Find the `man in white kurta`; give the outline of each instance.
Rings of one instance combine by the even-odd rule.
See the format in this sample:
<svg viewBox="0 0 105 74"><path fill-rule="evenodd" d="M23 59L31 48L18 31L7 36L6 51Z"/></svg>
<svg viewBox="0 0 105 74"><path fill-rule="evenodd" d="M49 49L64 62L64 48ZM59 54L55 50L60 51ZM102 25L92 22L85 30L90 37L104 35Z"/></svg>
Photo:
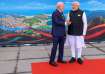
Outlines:
<svg viewBox="0 0 105 74"><path fill-rule="evenodd" d="M77 2L73 2L72 5L72 9L68 14L67 19L66 23L67 21L68 27L68 31L67 40L65 40L69 42L68 43L71 49L72 57L70 60L70 63L73 63L77 60L78 63L81 64L83 63L83 61L81 57L82 50L85 46L84 38L86 34L87 28L87 20L85 12L80 9L79 10L80 3L76 1Z"/></svg>

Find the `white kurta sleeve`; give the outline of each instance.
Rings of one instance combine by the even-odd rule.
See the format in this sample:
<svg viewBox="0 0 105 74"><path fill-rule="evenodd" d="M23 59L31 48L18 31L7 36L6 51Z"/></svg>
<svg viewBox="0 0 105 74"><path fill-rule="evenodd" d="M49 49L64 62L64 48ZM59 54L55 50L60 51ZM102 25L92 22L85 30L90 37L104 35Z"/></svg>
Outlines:
<svg viewBox="0 0 105 74"><path fill-rule="evenodd" d="M70 20L69 14L68 12L66 20ZM67 25L67 22L64 23Z"/></svg>
<svg viewBox="0 0 105 74"><path fill-rule="evenodd" d="M87 25L88 27L87 22L87 18L85 13L84 11L82 18L84 26L83 27L83 35L86 35L87 29Z"/></svg>
<svg viewBox="0 0 105 74"><path fill-rule="evenodd" d="M70 20L70 17L68 12L67 16L67 20Z"/></svg>

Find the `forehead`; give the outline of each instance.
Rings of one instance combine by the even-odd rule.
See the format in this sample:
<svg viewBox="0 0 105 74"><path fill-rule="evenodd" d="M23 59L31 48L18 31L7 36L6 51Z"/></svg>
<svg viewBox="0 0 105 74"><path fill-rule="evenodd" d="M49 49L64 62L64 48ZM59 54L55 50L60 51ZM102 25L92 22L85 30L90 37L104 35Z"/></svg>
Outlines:
<svg viewBox="0 0 105 74"><path fill-rule="evenodd" d="M64 3L62 2L58 2L57 5L64 5Z"/></svg>
<svg viewBox="0 0 105 74"><path fill-rule="evenodd" d="M62 2L61 4L57 4L57 7L64 6L64 4Z"/></svg>
<svg viewBox="0 0 105 74"><path fill-rule="evenodd" d="M72 5L79 6L81 4L78 2L73 2Z"/></svg>
<svg viewBox="0 0 105 74"><path fill-rule="evenodd" d="M73 3L72 6L79 6L79 4L75 3Z"/></svg>

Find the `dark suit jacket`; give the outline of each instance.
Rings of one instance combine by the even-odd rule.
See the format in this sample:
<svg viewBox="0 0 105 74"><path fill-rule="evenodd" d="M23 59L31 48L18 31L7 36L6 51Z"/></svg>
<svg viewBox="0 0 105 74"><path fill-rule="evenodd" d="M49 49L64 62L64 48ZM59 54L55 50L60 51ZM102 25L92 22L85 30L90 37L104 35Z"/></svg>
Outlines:
<svg viewBox="0 0 105 74"><path fill-rule="evenodd" d="M63 13L59 12L59 10L55 10L52 15L52 35L55 36L65 36L66 35L65 26L65 18Z"/></svg>

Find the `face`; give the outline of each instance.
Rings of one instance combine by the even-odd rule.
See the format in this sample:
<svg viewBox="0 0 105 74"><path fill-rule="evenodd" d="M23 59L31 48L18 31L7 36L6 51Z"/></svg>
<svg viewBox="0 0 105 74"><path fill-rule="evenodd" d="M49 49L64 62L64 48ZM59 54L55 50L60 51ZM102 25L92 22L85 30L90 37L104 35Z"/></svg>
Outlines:
<svg viewBox="0 0 105 74"><path fill-rule="evenodd" d="M72 10L75 11L79 9L79 5L75 4L72 4Z"/></svg>
<svg viewBox="0 0 105 74"><path fill-rule="evenodd" d="M59 9L63 11L64 9L64 4L63 4L59 6Z"/></svg>

